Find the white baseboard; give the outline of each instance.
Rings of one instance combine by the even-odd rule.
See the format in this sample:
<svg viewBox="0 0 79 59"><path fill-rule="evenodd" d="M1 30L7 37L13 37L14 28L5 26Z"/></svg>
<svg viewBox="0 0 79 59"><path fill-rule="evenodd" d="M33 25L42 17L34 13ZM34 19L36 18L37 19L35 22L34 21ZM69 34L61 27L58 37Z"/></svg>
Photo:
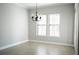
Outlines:
<svg viewBox="0 0 79 59"><path fill-rule="evenodd" d="M32 42L39 42L43 43L52 44L61 45L74 47L74 45L70 44L63 43L51 42L42 41L34 40L29 40Z"/></svg>
<svg viewBox="0 0 79 59"><path fill-rule="evenodd" d="M29 41L27 40L25 40L23 41L12 44L1 47L0 46L0 50L6 49L11 47L24 43Z"/></svg>

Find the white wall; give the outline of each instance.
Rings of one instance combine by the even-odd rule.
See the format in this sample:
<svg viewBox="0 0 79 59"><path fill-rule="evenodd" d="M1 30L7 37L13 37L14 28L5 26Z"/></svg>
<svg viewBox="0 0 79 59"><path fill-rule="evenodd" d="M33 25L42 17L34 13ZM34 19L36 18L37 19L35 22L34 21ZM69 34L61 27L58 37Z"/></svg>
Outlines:
<svg viewBox="0 0 79 59"><path fill-rule="evenodd" d="M40 41L38 40L42 41L51 42L55 42L60 43L69 44L73 45L74 39L74 29L73 31L74 27L74 13L75 15L74 8L74 4L61 4L59 5L58 5L54 6L56 5L52 6L54 5L43 8L45 7L42 8L38 8L40 9L38 10L40 14L48 14L59 13L60 15L60 37L59 38L55 37L51 37L45 36L47 37L40 36L36 36L36 32L35 28L36 30L35 26L35 22L32 21L31 16L31 15L34 11L35 10L30 10L29 13L30 16L29 17L30 21L29 19L29 40L36 40Z"/></svg>
<svg viewBox="0 0 79 59"><path fill-rule="evenodd" d="M16 4L8 3L10 4L6 3L0 3L0 47L3 47L9 45L14 44L18 42L25 41L23 40L28 40L28 15L27 10L20 6Z"/></svg>

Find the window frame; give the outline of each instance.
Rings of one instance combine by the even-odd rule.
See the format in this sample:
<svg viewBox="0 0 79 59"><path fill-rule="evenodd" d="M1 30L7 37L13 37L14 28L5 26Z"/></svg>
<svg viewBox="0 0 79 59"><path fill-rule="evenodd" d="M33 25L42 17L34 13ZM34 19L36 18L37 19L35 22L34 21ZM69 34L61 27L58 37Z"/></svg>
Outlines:
<svg viewBox="0 0 79 59"><path fill-rule="evenodd" d="M60 26L60 16L57 12L56 14L49 14L48 16L48 20L49 18L48 23L49 31L47 32L49 32L48 36L52 37L59 37L60 35L60 30L59 32ZM57 24L50 24L50 15L55 15L53 16L58 15L58 17L59 21L58 19L59 23ZM50 26L57 26L59 28L58 31L58 36L56 34L52 35L54 36L50 35ZM55 32L55 31L54 30L54 32Z"/></svg>
<svg viewBox="0 0 79 59"><path fill-rule="evenodd" d="M36 36L50 36L50 37L59 37L60 36L60 33L59 33L59 36L56 36L54 35L54 36L52 36L50 35L50 26L58 26L60 30L60 23L59 24L50 24L50 18L48 17L53 14L42 14L42 15L46 15L46 24L38 24L36 23ZM46 35L38 35L37 28L38 26L46 26ZM55 15L59 13L56 13ZM60 22L60 19L59 19L59 22ZM58 30L58 32L61 32ZM54 14L53 15L54 15Z"/></svg>
<svg viewBox="0 0 79 59"><path fill-rule="evenodd" d="M37 23L38 21L36 23L36 36L46 36L46 34L44 35L38 35L38 33L37 29L38 31L37 27L40 26L45 26L47 27L47 25L46 25L47 23L48 22L46 21L46 24L40 24ZM46 16L46 20L47 20L47 19L47 15L43 14L40 15L45 15ZM48 28L44 29L46 30ZM44 31L46 32L48 31L46 31Z"/></svg>

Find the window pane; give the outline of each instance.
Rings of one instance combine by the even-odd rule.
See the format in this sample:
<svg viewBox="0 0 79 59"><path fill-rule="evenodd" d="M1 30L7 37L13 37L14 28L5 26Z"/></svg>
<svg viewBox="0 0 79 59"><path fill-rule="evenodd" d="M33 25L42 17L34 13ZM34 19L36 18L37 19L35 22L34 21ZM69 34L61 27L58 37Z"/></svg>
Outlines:
<svg viewBox="0 0 79 59"><path fill-rule="evenodd" d="M46 35L46 26L37 26L37 35L44 36Z"/></svg>
<svg viewBox="0 0 79 59"><path fill-rule="evenodd" d="M50 26L50 36L60 37L58 36L60 36L59 33L59 26Z"/></svg>
<svg viewBox="0 0 79 59"><path fill-rule="evenodd" d="M60 20L60 15L58 14L50 14L49 16L50 20L50 24L59 24Z"/></svg>
<svg viewBox="0 0 79 59"><path fill-rule="evenodd" d="M39 15L41 16L41 20L36 23L38 24L46 24L46 15Z"/></svg>

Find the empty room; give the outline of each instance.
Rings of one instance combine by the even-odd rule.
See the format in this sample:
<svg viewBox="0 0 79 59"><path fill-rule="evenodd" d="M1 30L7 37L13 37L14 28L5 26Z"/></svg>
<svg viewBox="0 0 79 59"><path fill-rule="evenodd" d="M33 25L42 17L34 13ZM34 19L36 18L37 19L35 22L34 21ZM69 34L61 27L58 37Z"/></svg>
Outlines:
<svg viewBox="0 0 79 59"><path fill-rule="evenodd" d="M79 4L77 3L0 3L0 55L78 55L78 22Z"/></svg>

